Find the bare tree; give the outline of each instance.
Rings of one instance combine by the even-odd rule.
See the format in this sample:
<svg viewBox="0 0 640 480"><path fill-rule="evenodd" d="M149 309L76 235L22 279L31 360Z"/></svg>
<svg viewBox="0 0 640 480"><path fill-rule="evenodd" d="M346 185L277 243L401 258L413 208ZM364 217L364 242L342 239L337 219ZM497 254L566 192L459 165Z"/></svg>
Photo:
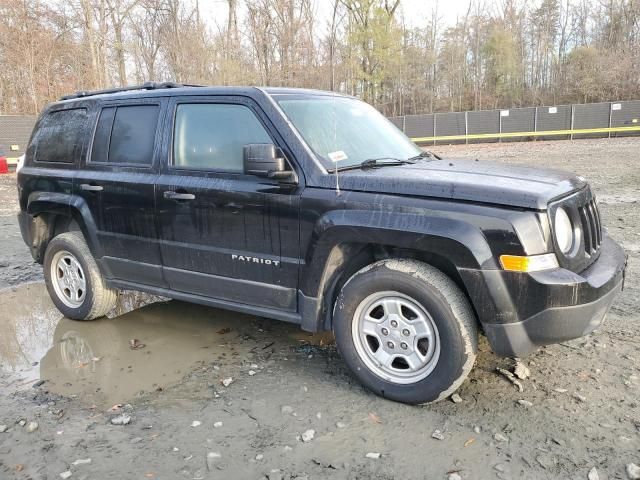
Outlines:
<svg viewBox="0 0 640 480"><path fill-rule="evenodd" d="M139 83L149 80L159 80L163 79L157 68L160 52L162 45L162 25L163 18L160 9L161 0L144 0L140 8L133 11L133 19L131 23L131 32L133 49L132 53L138 73L137 75Z"/></svg>
<svg viewBox="0 0 640 480"><path fill-rule="evenodd" d="M124 32L125 24L128 20L133 9L139 4L140 0L106 0L115 39L113 46L115 53L118 69L118 75L119 83L122 87L127 84L127 79L125 55Z"/></svg>
<svg viewBox="0 0 640 480"><path fill-rule="evenodd" d="M468 7L453 23L444 24L436 0L426 21L419 24L404 17L403 3L416 0L317 0L224 0L218 17L209 16L203 0L0 0L0 113L37 113L46 103L69 91L155 80L170 80L189 83L301 86L330 89L361 96L388 115L567 102L640 98L640 2L636 0L469 0Z"/></svg>

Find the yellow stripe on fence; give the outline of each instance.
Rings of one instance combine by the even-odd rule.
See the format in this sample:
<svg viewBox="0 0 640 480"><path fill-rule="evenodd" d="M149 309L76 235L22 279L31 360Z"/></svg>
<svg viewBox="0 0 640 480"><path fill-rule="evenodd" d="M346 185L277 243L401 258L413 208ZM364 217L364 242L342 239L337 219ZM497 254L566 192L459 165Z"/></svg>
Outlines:
<svg viewBox="0 0 640 480"><path fill-rule="evenodd" d="M625 127L592 128L586 129L553 130L547 131L523 132L513 132L493 133L477 134L455 135L411 138L411 140L418 143L439 141L456 140L488 139L501 138L528 137L551 136L555 136L598 133L631 132L640 131L640 126L629 126Z"/></svg>

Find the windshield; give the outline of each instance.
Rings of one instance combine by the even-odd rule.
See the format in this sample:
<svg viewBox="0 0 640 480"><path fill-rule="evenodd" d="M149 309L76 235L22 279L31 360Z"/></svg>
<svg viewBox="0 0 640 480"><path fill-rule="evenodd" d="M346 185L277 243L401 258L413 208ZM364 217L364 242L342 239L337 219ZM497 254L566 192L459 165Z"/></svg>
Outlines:
<svg viewBox="0 0 640 480"><path fill-rule="evenodd" d="M355 99L329 96L301 97L284 96L276 99L282 109L309 146L321 160L327 169L339 168L359 164L366 160L374 159L387 160L406 160L421 153L421 150L388 120L375 109L366 103Z"/></svg>

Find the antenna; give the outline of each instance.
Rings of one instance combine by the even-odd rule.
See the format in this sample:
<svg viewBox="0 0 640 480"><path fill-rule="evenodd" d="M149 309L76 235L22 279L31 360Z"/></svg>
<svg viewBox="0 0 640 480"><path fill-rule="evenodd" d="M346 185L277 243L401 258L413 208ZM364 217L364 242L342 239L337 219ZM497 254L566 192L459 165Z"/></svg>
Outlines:
<svg viewBox="0 0 640 480"><path fill-rule="evenodd" d="M336 182L336 195L340 196L341 192L340 191L339 181L338 162L347 156L341 151L335 151L329 155L330 159L333 161L335 166L334 171ZM337 148L337 123L335 107L336 107L336 97L335 92L332 88L333 123L334 131L334 148ZM335 85L332 86L335 90Z"/></svg>
<svg viewBox="0 0 640 480"><path fill-rule="evenodd" d="M338 2L336 1L333 5L333 17L331 25L331 101L333 105L333 144L335 149L338 141L338 128L336 124L336 79L335 56L335 37L336 33L335 30L336 14L338 11ZM341 156L338 152L334 152L337 156L333 157L329 156L335 165L333 171L336 177L336 196L340 196L340 181L338 173L338 162L346 157L343 151Z"/></svg>

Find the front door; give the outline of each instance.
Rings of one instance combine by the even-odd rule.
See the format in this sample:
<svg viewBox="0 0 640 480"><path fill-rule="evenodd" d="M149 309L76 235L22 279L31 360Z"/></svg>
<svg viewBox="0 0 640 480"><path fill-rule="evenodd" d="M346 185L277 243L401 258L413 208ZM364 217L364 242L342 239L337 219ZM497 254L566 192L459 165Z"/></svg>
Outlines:
<svg viewBox="0 0 640 480"><path fill-rule="evenodd" d="M167 158L157 184L156 199L164 278L172 290L250 305L296 311L297 305L299 195L298 188L243 173L243 146L252 143L277 143L277 137L258 107L248 100L229 97L175 99L170 106L170 139L165 148Z"/></svg>

